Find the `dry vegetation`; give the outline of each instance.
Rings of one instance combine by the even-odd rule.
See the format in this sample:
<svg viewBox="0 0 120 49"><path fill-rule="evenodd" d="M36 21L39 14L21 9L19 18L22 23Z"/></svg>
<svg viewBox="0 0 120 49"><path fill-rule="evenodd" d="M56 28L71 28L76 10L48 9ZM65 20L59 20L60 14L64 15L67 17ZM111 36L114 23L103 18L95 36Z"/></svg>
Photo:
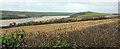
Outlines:
<svg viewBox="0 0 120 49"><path fill-rule="evenodd" d="M31 46L35 47L37 46L41 46L43 47L47 45L52 46L53 46L52 42L53 43L57 40L59 40L63 42L66 42L70 44L70 46L71 46L75 45L73 46L89 47L119 47L120 45L119 39L118 35L119 36L117 23L111 23L107 24L103 24L89 27L87 29L79 30L70 31L61 33L56 32L58 33L55 34L42 32L37 32L39 33L35 36L31 36L36 34L30 33L28 36L28 40L29 38L28 42L29 41L27 46ZM64 41L64 39L59 39L61 36L62 35L66 37Z"/></svg>
<svg viewBox="0 0 120 49"><path fill-rule="evenodd" d="M69 44L69 46L74 46L78 47L76 46L85 47L119 47L120 45L119 39L118 35L119 37L118 28L118 23L113 23L113 22L111 23L107 23L107 24L105 23L97 25L86 27L88 28L80 30L78 29L70 31L62 32L54 32L55 34L48 32L50 33L46 32L42 32L38 31L37 33L39 34L34 34L33 32L29 32L27 35L26 39L28 39L27 45L24 46L40 47L41 45L41 47L54 46L53 42L54 43L59 40L61 41ZM65 37L66 38L61 38L61 36ZM118 21L113 21L116 22Z"/></svg>
<svg viewBox="0 0 120 49"><path fill-rule="evenodd" d="M120 43L118 39L119 39L118 36L119 35L118 32L118 27L117 25L119 24L113 22L118 22L119 19L115 18L116 19L107 19L97 20L81 21L74 22L64 23L49 24L39 25L24 26L9 28L5 28L1 30L0 31L2 31L2 33L9 34L11 34L9 33L20 29L24 29L27 34L27 37L24 39L28 39L27 43L28 44L23 46L41 47L39 46L45 47L49 46L53 46L56 45L52 43L55 43L57 41L63 42L65 45L66 43L70 45L68 46L74 46L78 47L76 46L85 47L119 47L120 45ZM77 17L75 18L66 18L69 19L79 19L77 18L82 19L78 17ZM105 16L108 17L110 16Z"/></svg>
<svg viewBox="0 0 120 49"><path fill-rule="evenodd" d="M23 29L28 33L32 33L30 32L34 33L37 33L38 31L43 32L47 32L51 33L58 32L64 32L65 30L68 31L79 29L81 29L85 28L89 26L92 26L102 24L113 22L118 21L118 19L107 19L103 20L97 20L93 21L95 20L87 21L74 22L70 23L63 23L53 24L39 25L26 26L16 27L4 29L0 30L4 33L8 33L19 29Z"/></svg>

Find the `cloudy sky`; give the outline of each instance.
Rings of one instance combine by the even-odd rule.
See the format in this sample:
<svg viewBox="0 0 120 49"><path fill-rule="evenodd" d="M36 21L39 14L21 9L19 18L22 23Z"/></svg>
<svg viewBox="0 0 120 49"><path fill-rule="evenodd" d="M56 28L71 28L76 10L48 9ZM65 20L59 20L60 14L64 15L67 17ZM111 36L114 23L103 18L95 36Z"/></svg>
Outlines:
<svg viewBox="0 0 120 49"><path fill-rule="evenodd" d="M6 0L0 0L0 10L6 10L21 11L25 11L40 12L78 12L87 11L91 11L105 13L117 13L118 11L118 0L86 0L88 1L82 0L76 0L72 1L74 0L68 0L70 1L66 0L58 0L60 1L54 0L50 0L52 1L46 0L47 1L43 0L45 1L41 0L20 0L22 1L14 0L8 0L10 1Z"/></svg>

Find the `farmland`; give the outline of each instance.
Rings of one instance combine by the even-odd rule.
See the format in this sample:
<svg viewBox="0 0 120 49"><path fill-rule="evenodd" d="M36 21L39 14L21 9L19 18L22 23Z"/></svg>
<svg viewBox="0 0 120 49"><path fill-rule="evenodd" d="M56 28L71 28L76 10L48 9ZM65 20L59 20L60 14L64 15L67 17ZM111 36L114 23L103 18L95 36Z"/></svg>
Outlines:
<svg viewBox="0 0 120 49"><path fill-rule="evenodd" d="M71 17L93 17L102 16L111 15L109 14L104 13L100 13L88 11L86 12L84 12L76 13L70 16Z"/></svg>
<svg viewBox="0 0 120 49"><path fill-rule="evenodd" d="M57 40L59 40L63 42L65 41L61 39L58 39L62 37L60 36L64 36L66 37L65 40L66 42L70 43L71 47L72 45L77 46L79 46L84 47L82 46L89 47L118 47L119 45L118 36L117 36L118 34L117 25L118 27L117 23L118 19L109 19L105 20L99 20L83 21L79 22L65 23L54 24L38 25L29 26L17 27L5 29L2 29L2 32L7 34L11 34L8 32L12 32L20 29L24 29L27 34L26 40L27 39L28 39L27 46L37 47L40 46L44 47L45 45L50 46L52 46L52 42L53 43Z"/></svg>
<svg viewBox="0 0 120 49"><path fill-rule="evenodd" d="M4 16L0 15L0 18L5 17L10 17L8 16Z"/></svg>
<svg viewBox="0 0 120 49"><path fill-rule="evenodd" d="M39 17L53 15L59 15L57 16L62 15L70 15L74 13L70 13L60 12L26 12L14 11L2 11L2 15L1 13L0 16L1 14L0 19L18 19L32 17Z"/></svg>
<svg viewBox="0 0 120 49"><path fill-rule="evenodd" d="M53 19L41 21L33 21L25 23L21 23L17 25L17 24L14 23L9 26L9 28L7 28L7 27L0 30L1 32L2 30L2 34L6 34L10 35L11 33L11 32L16 34L17 33L21 32L21 31L18 30L23 29L25 30L23 31L22 31L24 34L26 31L27 36L23 39L27 40L22 43L26 42L25 43L27 44L21 46L30 47L60 47L119 47L120 45L119 39L118 35L119 36L118 26L119 28L118 20L119 22L118 16L120 15L113 15L100 13L92 12L82 12L84 13L80 13L76 15L77 14L70 15L74 17L71 17L67 18ZM18 39L14 39L15 41ZM22 35L21 33L19 34Z"/></svg>
<svg viewBox="0 0 120 49"><path fill-rule="evenodd" d="M2 13L15 14L20 14L33 15L39 15L37 16L46 15L68 15L73 13L71 13L59 12L26 12L14 11L2 11Z"/></svg>
<svg viewBox="0 0 120 49"><path fill-rule="evenodd" d="M108 20L104 19L106 20L97 20L93 21L95 20L87 21L74 22L70 23L62 23L52 24L38 25L27 26L17 27L10 28L2 29L2 31L3 33L8 33L16 30L21 29L23 28L27 33L34 32L32 33L37 33L38 31L43 32L53 32L54 33L57 29L58 31L61 30L59 31L63 30L67 29L65 30L76 29L81 29L82 27L82 29L86 27L91 26L102 24L113 22L117 22L119 20L117 19L106 19ZM84 24L84 25L83 26L83 24ZM72 27L72 28L71 29L71 27ZM6 31L7 31L8 32L6 32Z"/></svg>

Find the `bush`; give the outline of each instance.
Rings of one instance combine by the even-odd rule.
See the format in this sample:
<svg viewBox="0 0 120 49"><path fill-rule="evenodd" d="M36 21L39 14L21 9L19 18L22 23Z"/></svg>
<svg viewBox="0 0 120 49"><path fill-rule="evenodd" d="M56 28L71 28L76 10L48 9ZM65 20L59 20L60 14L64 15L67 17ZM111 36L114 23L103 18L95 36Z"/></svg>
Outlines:
<svg viewBox="0 0 120 49"><path fill-rule="evenodd" d="M14 22L12 23L11 23L8 25L12 27L17 25L16 24L15 22Z"/></svg>
<svg viewBox="0 0 120 49"><path fill-rule="evenodd" d="M69 43L65 40L66 36L61 35L59 39L60 40L54 41L56 42L52 44L55 46L52 46L56 48L57 47L70 47L70 43ZM63 41L61 41L62 38Z"/></svg>
<svg viewBox="0 0 120 49"><path fill-rule="evenodd" d="M25 45L25 39L24 39L26 36L26 32L23 31L25 30L18 30L20 31L11 32L11 34L10 35L4 34L1 35L2 41L2 46L5 47L19 47L23 45L24 43Z"/></svg>

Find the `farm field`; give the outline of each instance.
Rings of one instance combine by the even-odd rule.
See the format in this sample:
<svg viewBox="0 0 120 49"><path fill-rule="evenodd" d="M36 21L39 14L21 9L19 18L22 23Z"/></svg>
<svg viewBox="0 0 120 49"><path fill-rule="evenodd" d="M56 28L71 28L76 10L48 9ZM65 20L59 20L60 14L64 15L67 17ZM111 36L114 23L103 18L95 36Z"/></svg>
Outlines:
<svg viewBox="0 0 120 49"><path fill-rule="evenodd" d="M53 0L49 1L41 0L43 1L37 0L32 0L28 1L24 0L20 1L13 0L3 1L0 2L0 6L2 6L2 8L0 8L0 49L41 49L120 49L120 21L119 23L120 19L119 5L118 2L120 1L108 0L109 1L100 0L94 1L96 0L83 0L85 1L79 0L81 1L74 0L70 1L64 0L66 1L60 0L61 1Z"/></svg>
<svg viewBox="0 0 120 49"><path fill-rule="evenodd" d="M4 16L0 15L0 18L5 17L10 17L8 16Z"/></svg>
<svg viewBox="0 0 120 49"><path fill-rule="evenodd" d="M95 12L87 11L85 12L76 13L70 16L73 17L93 17L102 16L111 15L109 14L101 13Z"/></svg>
<svg viewBox="0 0 120 49"><path fill-rule="evenodd" d="M48 16L53 15L57 16L56 15L60 16L61 15L65 16L63 15L67 16L72 14L74 13L61 12L26 12L14 11L2 11L2 14L0 14L0 19L19 19L24 18L37 17Z"/></svg>
<svg viewBox="0 0 120 49"><path fill-rule="evenodd" d="M28 42L25 42L28 44L25 46L39 47L39 46L43 47L47 46L51 46L54 44L51 44L57 41L62 42L64 42L62 43L66 42L70 44L69 46L73 46L73 45L77 47L79 46L82 47L118 47L120 44L118 43L120 43L118 39L119 33L118 35L118 30L117 30L118 25L117 23L119 19L106 19L102 20L97 20L83 21L79 22L65 23L52 24L40 25L27 26L15 27L11 28L3 29L1 31L6 34L11 34L9 33L20 29L24 29L27 34L27 37L24 39L28 39ZM67 38L62 38L61 40L61 36L65 37Z"/></svg>
<svg viewBox="0 0 120 49"><path fill-rule="evenodd" d="M118 32L119 24L118 24L119 19L118 19L119 15L111 15L109 14L109 15L105 15L103 14L102 16L101 13L97 13L98 15L96 16L96 15L94 15L94 14L97 14L93 12L91 12L89 13L88 11L87 14L86 14L86 12L81 14L87 15L86 16L83 16L83 15L79 14L80 16L77 17L70 17L70 16L68 16L66 17L66 16L63 16L63 17L59 16L60 18L56 18L56 19L46 19L46 18L55 18L56 16L54 16L52 17L52 16L45 16L45 17L42 17L45 18L43 21L39 21L42 20L42 18L37 18L32 21L29 22L25 22L25 23L19 23L19 24L14 23L13 24L12 23L10 25L8 25L8 27L5 28L4 27L0 30L0 32L2 32L2 38L5 40L2 40L3 41L4 45L2 45L4 47L4 45L12 45L13 44L14 47L16 44L15 42L18 42L19 44L18 44L18 46L23 46L23 47L117 47L120 46L119 42L120 43L118 39L120 38L118 36L119 36L119 33L118 33L119 31ZM5 38L8 38L7 42L6 42L6 39ZM8 39L12 37L12 39ZM23 42L23 43L19 43L19 42ZM16 19L17 21L20 21ZM91 16L89 16L91 14ZM64 19L63 17L65 17ZM15 19L13 19L15 21ZM10 36L9 38L8 36ZM25 44L23 44L24 42ZM21 45L21 44L23 44L23 45ZM22 30L22 29L24 29ZM13 38L15 38L13 39ZM25 39L23 40L23 39ZM11 40L9 41L9 40ZM7 42L9 42L7 43ZM93 13L94 13L94 14ZM100 15L99 15L100 14ZM94 16L93 15L94 15ZM24 21L24 20L23 21ZM7 22L7 21L6 21ZM24 37L24 38L23 38ZM22 38L23 38L23 39ZM18 41L19 41L19 42ZM19 45L20 44L20 45Z"/></svg>
<svg viewBox="0 0 120 49"><path fill-rule="evenodd" d="M4 33L8 33L14 31L18 29L23 29L28 33L32 32L33 33L37 33L38 31L43 32L52 32L50 33L54 32L53 33L58 31L59 32L63 30L64 32L64 30L69 31L72 29L75 30L73 29L77 30L75 29L81 29L91 26L103 24L108 23L116 22L119 20L117 19L107 19L103 20L97 20L83 21L78 22L66 23L61 23L53 24L39 25L26 26L16 27L4 29L2 29L3 34Z"/></svg>
<svg viewBox="0 0 120 49"><path fill-rule="evenodd" d="M44 15L68 15L73 13L68 13L62 12L64 13L60 12L56 13L58 12L26 12L14 11L2 11L2 13L15 14L20 14L33 15L39 16Z"/></svg>

